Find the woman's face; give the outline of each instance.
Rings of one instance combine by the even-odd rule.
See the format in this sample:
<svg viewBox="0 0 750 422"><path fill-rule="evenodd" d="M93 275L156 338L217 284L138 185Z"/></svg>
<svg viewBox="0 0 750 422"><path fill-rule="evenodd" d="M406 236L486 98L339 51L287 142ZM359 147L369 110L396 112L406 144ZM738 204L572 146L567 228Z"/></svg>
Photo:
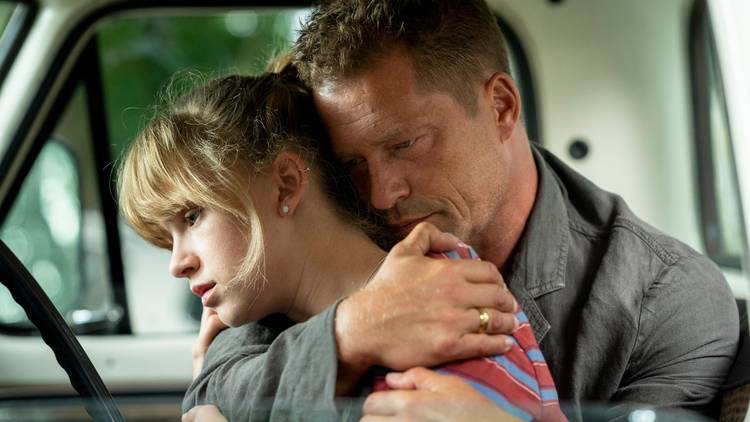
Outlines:
<svg viewBox="0 0 750 422"><path fill-rule="evenodd" d="M234 219L224 212L215 209L195 207L181 212L164 224L172 238L170 273L175 277L189 279L191 291L202 299L203 306L216 310L221 320L231 326L238 326L261 318L278 310L282 305L283 292L275 292L269 288L269 284L261 280L238 280L230 285L245 257L248 250L248 240L241 225L237 224Z"/></svg>

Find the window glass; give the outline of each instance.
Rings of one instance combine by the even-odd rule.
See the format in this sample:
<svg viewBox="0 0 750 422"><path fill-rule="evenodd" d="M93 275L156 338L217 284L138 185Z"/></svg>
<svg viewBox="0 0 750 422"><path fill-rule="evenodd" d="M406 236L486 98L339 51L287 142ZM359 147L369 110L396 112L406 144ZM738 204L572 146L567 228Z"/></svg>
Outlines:
<svg viewBox="0 0 750 422"><path fill-rule="evenodd" d="M158 93L172 81L173 85L183 85L229 73L254 73L264 70L267 59L293 42L300 22L308 13L308 9L240 10L202 15L162 14L155 16L137 15L110 20L99 27L97 33L104 101L111 157L114 161L150 116L153 103L158 102ZM129 228L121 223L122 256L132 330L137 333L175 332L196 329L201 310L200 301L189 292L186 281L173 279L168 273L169 253L147 244ZM160 307L153 306L155 296L159 298Z"/></svg>
<svg viewBox="0 0 750 422"><path fill-rule="evenodd" d="M4 33L13 11L17 5L12 2L0 2L0 34Z"/></svg>
<svg viewBox="0 0 750 422"><path fill-rule="evenodd" d="M78 177L72 155L62 144L52 141L45 146L25 181L21 192L0 232L0 236L37 280L54 303L62 310L71 309L81 286L81 277L79 263L81 259L80 219L81 212L78 187ZM25 320L25 316L8 295L3 295L0 310L0 321L6 323L18 323Z"/></svg>
<svg viewBox="0 0 750 422"><path fill-rule="evenodd" d="M742 227L738 191L736 184L736 175L731 147L731 139L729 131L726 107L718 72L718 65L711 41L706 39L709 49L709 112L711 141L714 163L714 186L716 198L717 213L721 253L729 257L734 257L738 262L743 251Z"/></svg>
<svg viewBox="0 0 750 422"><path fill-rule="evenodd" d="M25 20L28 16L29 7L18 2L6 1L0 0L0 69L4 68L5 60L7 56L10 52L19 32L21 22Z"/></svg>
<svg viewBox="0 0 750 422"><path fill-rule="evenodd" d="M741 259L744 249L744 232L734 159L732 152L732 141L728 123L728 119L720 72L709 20L702 2L698 2L693 17L693 29L691 36L696 141L699 181L704 242L707 254L719 265L727 268L740 269Z"/></svg>
<svg viewBox="0 0 750 422"><path fill-rule="evenodd" d="M99 315L112 316L111 285L107 270L105 236L94 177L94 169L87 120L84 90L80 87L76 92L49 140L45 144L36 158L7 217L0 228L0 237L17 256L39 283L63 316L76 328L83 328ZM31 328L31 324L4 288L0 293L0 324L20 328Z"/></svg>
<svg viewBox="0 0 750 422"><path fill-rule="evenodd" d="M294 41L299 23L307 14L307 9L283 9L279 10L240 10L204 16L163 16L124 18L107 22L98 32L104 95L113 156L117 157L122 149L136 134L159 92L176 72L183 72L185 82L190 82L189 72L209 78L229 73L254 73L263 70L268 58L287 47Z"/></svg>

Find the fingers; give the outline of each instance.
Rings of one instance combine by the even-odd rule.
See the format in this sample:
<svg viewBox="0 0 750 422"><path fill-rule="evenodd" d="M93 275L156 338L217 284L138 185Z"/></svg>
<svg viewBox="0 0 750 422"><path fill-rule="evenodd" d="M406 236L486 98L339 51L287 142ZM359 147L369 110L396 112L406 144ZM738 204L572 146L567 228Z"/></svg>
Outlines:
<svg viewBox="0 0 750 422"><path fill-rule="evenodd" d="M211 343L219 332L228 327L220 320L218 315L215 310L203 307L203 311L198 336L192 347L192 360L193 378L195 379L201 371L207 350Z"/></svg>
<svg viewBox="0 0 750 422"><path fill-rule="evenodd" d="M209 344L211 343L217 334L228 326L221 321L217 312L213 309L204 307L201 318L201 322L199 332L199 336Z"/></svg>
<svg viewBox="0 0 750 422"><path fill-rule="evenodd" d="M215 310L204 307L201 320L198 337L196 341L195 347L200 348L207 349L218 333L228 327L228 326L221 321Z"/></svg>
<svg viewBox="0 0 750 422"><path fill-rule="evenodd" d="M395 419L389 416L365 415L364 415L360 420L360 422L391 422Z"/></svg>
<svg viewBox="0 0 750 422"><path fill-rule="evenodd" d="M513 334L517 329L519 325L519 321L513 313L502 312L489 308L480 308L489 315L489 322L485 332L487 334ZM473 313L476 320L473 325L474 329L473 332L479 332L480 321L479 320L479 309L474 309L472 313Z"/></svg>
<svg viewBox="0 0 750 422"><path fill-rule="evenodd" d="M402 241L398 243L391 249L393 253L399 255L408 255L410 254L423 256L430 251L447 251L457 249L459 242L457 237L449 233L442 232L433 225L425 222L417 225Z"/></svg>
<svg viewBox="0 0 750 422"><path fill-rule="evenodd" d="M461 277L467 281L473 283L479 283L496 284L506 289L508 289L500 273L495 265L489 261L473 260L446 260L440 262L446 264L446 271L450 272L453 277Z"/></svg>
<svg viewBox="0 0 750 422"><path fill-rule="evenodd" d="M465 291L455 293L460 297L456 298L468 308L488 308L507 313L516 313L518 306L516 300L512 293L501 286L483 283L466 286Z"/></svg>
<svg viewBox="0 0 750 422"><path fill-rule="evenodd" d="M440 374L435 371L427 369L423 367L415 367L403 372L396 372L388 373L385 379L388 386L395 390L408 390L412 389L425 390L435 390L443 383L446 376Z"/></svg>
<svg viewBox="0 0 750 422"><path fill-rule="evenodd" d="M227 420L215 405L200 405L192 408L186 413L182 415L181 422L227 422Z"/></svg>
<svg viewBox="0 0 750 422"><path fill-rule="evenodd" d="M394 391L375 392L369 395L365 401L362 409L364 415L389 416L394 416L402 413L406 402L411 391L394 390Z"/></svg>
<svg viewBox="0 0 750 422"><path fill-rule="evenodd" d="M407 375L408 370L407 372L396 372L388 373L385 378L386 383L391 389L398 390L411 390L416 388L416 386L410 375Z"/></svg>
<svg viewBox="0 0 750 422"><path fill-rule="evenodd" d="M501 334L492 335L471 333L464 335L456 347L455 352L456 354L455 359L465 359L480 356L490 356L501 355L508 352L516 343L514 339L510 336Z"/></svg>

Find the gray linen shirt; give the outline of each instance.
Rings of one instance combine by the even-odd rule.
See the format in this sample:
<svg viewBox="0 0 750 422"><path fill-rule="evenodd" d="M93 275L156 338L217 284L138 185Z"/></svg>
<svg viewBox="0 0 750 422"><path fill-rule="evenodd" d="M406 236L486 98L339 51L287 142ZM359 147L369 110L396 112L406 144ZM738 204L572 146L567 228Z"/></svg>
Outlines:
<svg viewBox="0 0 750 422"><path fill-rule="evenodd" d="M620 197L602 190L540 147L532 146L539 178L536 202L505 279L529 318L533 329L553 375L560 399L570 405L567 413L573 420L581 417L579 405L592 402L645 403L663 407L677 407L715 416L718 391L733 361L739 334L737 309L732 294L719 269L706 257L639 220ZM230 420L348 419L356 416L360 402L337 403L334 399L336 376L336 350L333 326L336 304L308 321L292 326L265 321L222 332L209 349L203 371L190 387L183 402L183 411L203 403L215 403Z"/></svg>

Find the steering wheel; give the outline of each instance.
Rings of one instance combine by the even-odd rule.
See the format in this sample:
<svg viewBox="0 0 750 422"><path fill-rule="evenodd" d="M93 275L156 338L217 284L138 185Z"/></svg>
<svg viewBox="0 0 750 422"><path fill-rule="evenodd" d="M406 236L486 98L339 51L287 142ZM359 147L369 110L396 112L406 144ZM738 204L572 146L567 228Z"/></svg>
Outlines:
<svg viewBox="0 0 750 422"><path fill-rule="evenodd" d="M14 299L25 311L29 319L38 329L44 342L51 348L58 362L68 375L71 384L84 400L84 404L91 417L97 421L124 421L110 393L72 331L37 282L2 240L0 240L0 282L7 287Z"/></svg>

